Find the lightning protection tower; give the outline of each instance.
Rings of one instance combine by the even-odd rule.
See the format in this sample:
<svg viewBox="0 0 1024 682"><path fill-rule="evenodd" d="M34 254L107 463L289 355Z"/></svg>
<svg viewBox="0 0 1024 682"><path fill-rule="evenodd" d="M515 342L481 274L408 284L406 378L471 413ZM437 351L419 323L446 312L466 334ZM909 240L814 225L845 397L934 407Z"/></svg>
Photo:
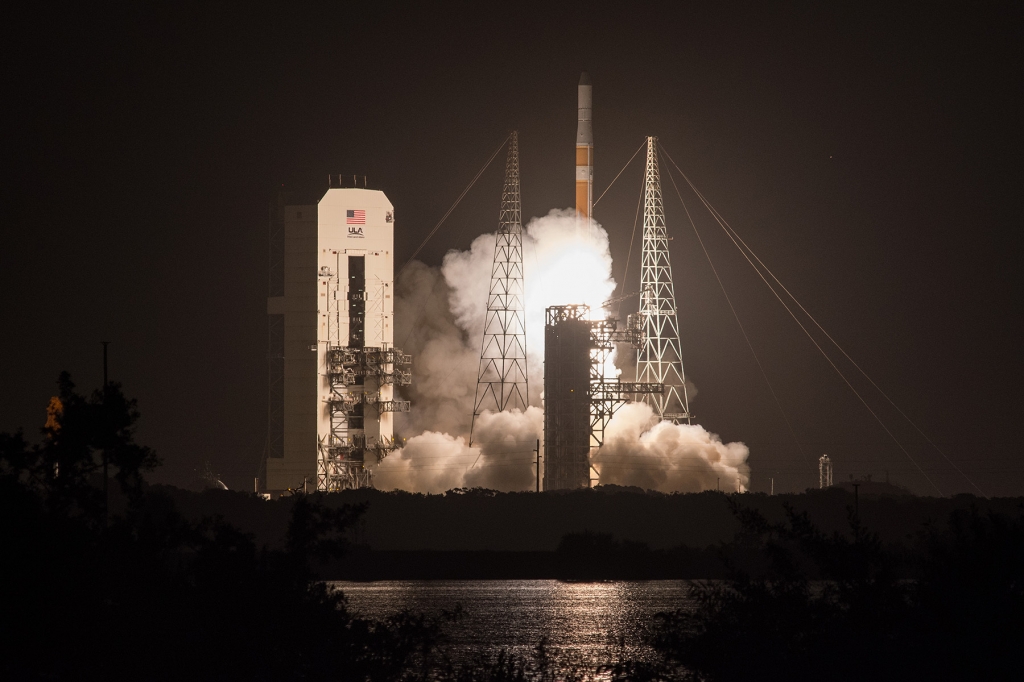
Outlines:
<svg viewBox="0 0 1024 682"><path fill-rule="evenodd" d="M678 321L656 147L657 138L648 136L645 175L643 239L641 271L641 301L639 316L643 340L637 355L637 382L664 384L664 393L643 395L642 399L650 404L660 418L678 423L682 421L690 422L681 351Z"/></svg>
<svg viewBox="0 0 1024 682"><path fill-rule="evenodd" d="M517 132L513 131L510 136L501 206L487 306L470 439L472 444L476 418L486 410L498 412L516 408L525 410L528 405L528 389L524 303L524 284L520 186Z"/></svg>

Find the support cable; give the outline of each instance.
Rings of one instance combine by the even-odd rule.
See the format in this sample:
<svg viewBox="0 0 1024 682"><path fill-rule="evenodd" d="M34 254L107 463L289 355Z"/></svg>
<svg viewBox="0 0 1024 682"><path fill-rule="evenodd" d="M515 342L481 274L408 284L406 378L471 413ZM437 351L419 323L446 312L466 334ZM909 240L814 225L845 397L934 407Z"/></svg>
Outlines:
<svg viewBox="0 0 1024 682"><path fill-rule="evenodd" d="M394 278L396 282L403 271L406 269L449 216L476 182L489 166L490 164L512 136L511 131L509 134L484 165L478 172L443 216L415 251L410 257L395 274ZM403 340L402 347L406 346L410 336L416 333L418 338L418 329L413 327Z"/></svg>
<svg viewBox="0 0 1024 682"><path fill-rule="evenodd" d="M624 290L628 273L628 269L631 257L632 247L635 241L635 235L638 222L640 207L642 206L644 195L644 188L642 187L635 216L634 224L626 262L621 286L620 287L620 296ZM620 305L620 314L621 312L621 303Z"/></svg>
<svg viewBox="0 0 1024 682"><path fill-rule="evenodd" d="M842 347L806 309L779 279L763 262L742 238L704 197L699 192L687 178L687 182L693 190L716 216L717 220L727 228L788 296L823 334L879 393L925 440L931 446L983 497L988 497L932 440L891 398Z"/></svg>
<svg viewBox="0 0 1024 682"><path fill-rule="evenodd" d="M700 194L668 153L662 145L662 151L695 192L726 234L748 262L757 273L790 315L844 382L868 411L939 495L943 496L942 492L914 459L909 452L895 436L842 372L788 305L771 284L739 243L718 213L704 197Z"/></svg>
<svg viewBox="0 0 1024 682"><path fill-rule="evenodd" d="M636 156L646 143L646 139L637 149L609 185L601 194L596 201L594 201L593 205L595 208L597 204L610 189Z"/></svg>
<svg viewBox="0 0 1024 682"><path fill-rule="evenodd" d="M511 137L511 132L499 146L458 197L453 204L438 222L419 246L395 275L396 279L420 252L426 244L450 215L468 192L486 170L494 159L503 148Z"/></svg>
<svg viewBox="0 0 1024 682"><path fill-rule="evenodd" d="M809 461L806 452L797 436L776 392L775 391L735 309L713 262L687 207L670 169L669 170L669 177L703 251L742 334L779 411L783 418L792 437L805 461Z"/></svg>

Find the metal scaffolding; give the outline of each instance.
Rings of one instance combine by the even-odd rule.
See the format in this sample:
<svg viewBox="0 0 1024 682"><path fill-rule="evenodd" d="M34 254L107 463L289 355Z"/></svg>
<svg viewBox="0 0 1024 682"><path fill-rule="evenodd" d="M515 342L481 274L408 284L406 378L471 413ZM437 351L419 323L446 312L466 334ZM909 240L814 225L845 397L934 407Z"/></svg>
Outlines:
<svg viewBox="0 0 1024 682"><path fill-rule="evenodd" d="M528 405L528 384L524 303L524 283L519 166L517 132L513 131L510 136L499 220L481 348L481 352L470 439L472 445L476 419L485 411L499 412L516 408L524 411Z"/></svg>
<svg viewBox="0 0 1024 682"><path fill-rule="evenodd" d="M641 347L643 338L638 316L632 315L627 318L627 328L619 330L617 318L591 321L591 380L589 388L591 415L590 446L594 448L600 448L604 442L604 430L617 409L628 400L633 400L640 396L660 395L665 389L661 383L627 382L605 376L605 369L616 344L627 344L635 348Z"/></svg>
<svg viewBox="0 0 1024 682"><path fill-rule="evenodd" d="M327 323L326 376L331 390L326 401L330 424L329 432L318 444L317 490L327 492L372 487L372 472L365 467L368 462L376 463L399 446L394 439L379 435L367 435L364 427L366 418L374 419L387 412L409 412L410 402L381 397L381 387L388 385L408 385L411 381L410 356L393 347L364 347L351 345L354 339L361 340L366 298L365 285L358 291L351 290L337 273L324 267L319 275L330 283L327 307ZM351 328L349 338L343 338L342 329L347 318L349 327L358 328L354 336ZM346 300L350 310L344 311Z"/></svg>
<svg viewBox="0 0 1024 682"><path fill-rule="evenodd" d="M372 487L372 473L365 466L369 460L376 463L399 446L393 439L382 436L367 436L364 430L364 419L375 416L367 413L367 408L376 411L377 415L387 412L409 412L410 401L382 399L379 388L385 384L408 385L412 378L408 367L412 358L395 348L354 348L334 345L327 350L327 375L331 390L327 403L330 421L330 433L319 443L317 490L331 492L349 489Z"/></svg>
<svg viewBox="0 0 1024 682"><path fill-rule="evenodd" d="M637 381L647 383L659 383L664 385L664 393L645 395L642 399L649 404L660 418L678 423L690 421L682 358L677 312L656 149L656 138L648 136L645 179L643 238L641 273L641 305L638 313L643 339L637 354Z"/></svg>
<svg viewBox="0 0 1024 682"><path fill-rule="evenodd" d="M819 459L819 488L822 489L833 486L833 469L831 460L827 454L823 454Z"/></svg>

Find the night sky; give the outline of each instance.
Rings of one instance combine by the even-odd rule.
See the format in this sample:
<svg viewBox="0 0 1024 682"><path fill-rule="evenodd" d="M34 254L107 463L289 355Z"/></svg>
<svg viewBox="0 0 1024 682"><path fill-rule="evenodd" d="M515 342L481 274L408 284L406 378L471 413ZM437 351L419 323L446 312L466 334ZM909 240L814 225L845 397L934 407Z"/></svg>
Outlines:
<svg viewBox="0 0 1024 682"><path fill-rule="evenodd" d="M956 10L851 3L847 8L671 3L598 9L591 3L526 5L346 3L265 8L240 4L176 3L158 10L141 3L114 10L40 5L36 13L6 16L3 247L0 251L0 431L23 427L35 439L59 371L67 368L82 389L101 384L101 340L111 340L110 375L140 402L140 438L166 460L153 479L191 487L206 461L231 487L250 488L266 443L267 210L281 187L315 199L325 191L329 172L364 175L396 205L396 261L404 262L511 128L519 130L524 218L573 203L576 82L584 69L594 80L595 192L601 193L647 134L657 136L690 178L830 333L987 495L1024 495L1020 336L1021 143L1022 5L969 3ZM687 374L700 389L691 409L708 429L751 446L752 489L800 490L817 484L817 456L829 452L839 481L873 474L930 495L935 492L812 346L705 212L696 222L800 442L796 445L767 389L666 176L666 204ZM429 264L497 226L501 162L494 164L419 256ZM857 388L944 494L975 490L861 379ZM617 278L622 278L642 177L639 157L595 208L595 217L610 231ZM625 290L638 287L638 242Z"/></svg>

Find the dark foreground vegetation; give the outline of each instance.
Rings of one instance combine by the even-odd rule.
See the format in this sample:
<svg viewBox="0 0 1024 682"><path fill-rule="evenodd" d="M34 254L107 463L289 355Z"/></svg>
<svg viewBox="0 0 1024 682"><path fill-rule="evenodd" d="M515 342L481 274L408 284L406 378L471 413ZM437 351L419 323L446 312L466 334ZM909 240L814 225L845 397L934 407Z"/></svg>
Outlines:
<svg viewBox="0 0 1024 682"><path fill-rule="evenodd" d="M639 662L611 656L601 670L586 668L539 643L532 655L523 658L495 650L472 662L449 659L444 627L459 611L434 616L400 613L384 622L369 622L348 612L343 596L320 581L326 568L338 565L354 530L357 540L366 502L298 496L285 503L251 509L287 509L287 519L266 518L282 526L278 540L266 543L217 516L180 513L171 490L145 486L142 475L159 464L154 452L134 442L135 405L113 384L85 398L64 375L40 444L30 444L22 434L0 434L0 489L5 511L0 522L0 679L481 680L570 680L604 676L622 680L1010 679L1018 676L1024 641L1024 523L1021 513L954 509L942 523L921 526L901 544L887 543L851 509L844 529L821 530L807 514L784 508L781 519L726 497L740 532L725 546L695 550L705 561L712 553L726 580L695 583L698 607L660 615L651 632L656 658ZM551 555L595 568L650 564L660 551L599 531L566 534ZM221 497L243 506L264 504L254 498ZM104 459L108 462L110 493L104 493Z"/></svg>

